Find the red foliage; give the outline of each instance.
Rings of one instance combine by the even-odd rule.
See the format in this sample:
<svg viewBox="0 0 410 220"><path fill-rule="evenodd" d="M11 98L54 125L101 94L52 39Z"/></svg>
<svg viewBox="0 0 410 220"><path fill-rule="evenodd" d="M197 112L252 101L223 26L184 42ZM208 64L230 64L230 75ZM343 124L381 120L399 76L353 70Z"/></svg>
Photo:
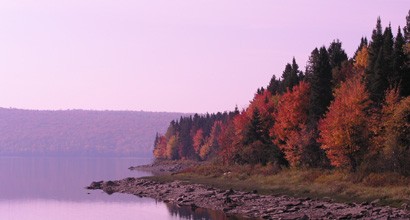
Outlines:
<svg viewBox="0 0 410 220"><path fill-rule="evenodd" d="M291 166L298 166L301 162L301 158L309 142L311 136L307 128L310 87L308 83L301 81L297 86L293 87L292 91L288 90L280 99L277 109L276 117L276 122L273 128L270 130L271 136L276 137L275 142L285 154L286 159L288 160Z"/></svg>
<svg viewBox="0 0 410 220"><path fill-rule="evenodd" d="M322 144L321 148L325 150L328 157L332 165L338 167L346 167L354 170L360 164L367 146L367 141L369 140L368 115L367 110L370 106L369 95L363 82L361 76L357 76L344 82L343 82L339 88L335 90L335 100L332 102L326 115L319 123L320 138L317 140Z"/></svg>
<svg viewBox="0 0 410 220"><path fill-rule="evenodd" d="M219 137L218 141L220 148L219 156L221 157L223 163L225 164L231 162L232 162L234 154L236 150L235 147L236 147L235 142L235 128L233 122L231 120L221 126L221 133Z"/></svg>

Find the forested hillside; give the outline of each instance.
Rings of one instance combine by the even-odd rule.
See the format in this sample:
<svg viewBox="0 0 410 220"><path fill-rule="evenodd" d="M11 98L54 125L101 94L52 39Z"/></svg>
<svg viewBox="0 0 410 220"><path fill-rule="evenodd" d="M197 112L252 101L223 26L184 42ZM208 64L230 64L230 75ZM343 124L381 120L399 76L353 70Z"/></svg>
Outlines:
<svg viewBox="0 0 410 220"><path fill-rule="evenodd" d="M391 24L383 29L381 19L378 18L369 40L366 38L358 39L358 50L349 58L342 46L342 42L336 39L328 45L312 49L305 71L301 70L295 59L286 65L281 78L273 77L266 87L259 88L246 109L204 116L187 117L177 121L172 121L166 133L156 137L154 154L157 159L180 159L211 160L225 164L270 164L275 167L291 167L296 168L305 167L338 168L354 172L360 169L366 173L377 172L395 172L405 176L410 174L410 10L404 28L397 27L394 37Z"/></svg>
<svg viewBox="0 0 410 220"><path fill-rule="evenodd" d="M72 155L95 156L99 155L110 156L149 156L152 151L152 145L156 132L165 132L168 122L182 116L184 114L176 113L166 113L123 111L93 111L77 110L55 111L42 111L30 110L8 109L0 108L0 155Z"/></svg>

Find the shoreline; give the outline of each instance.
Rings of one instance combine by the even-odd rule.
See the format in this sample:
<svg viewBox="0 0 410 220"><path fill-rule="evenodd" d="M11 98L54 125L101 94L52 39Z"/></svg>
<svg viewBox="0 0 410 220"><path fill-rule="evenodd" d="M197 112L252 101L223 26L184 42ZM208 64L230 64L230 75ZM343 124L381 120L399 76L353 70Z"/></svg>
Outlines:
<svg viewBox="0 0 410 220"><path fill-rule="evenodd" d="M295 219L354 219L358 218L371 219L404 218L410 218L410 212L406 210L384 206L378 206L377 202L351 203L345 203L333 202L330 198L326 199L315 199L307 197L294 197L283 195L264 195L260 194L255 190L251 192L230 189L226 190L197 183L193 183L172 178L155 178L163 176L170 176L195 164L188 162L182 164L171 162L169 163L162 163L130 167L131 171L135 169L148 171L152 171L155 176L151 177L134 178L130 177L121 180L93 182L86 188L92 190L102 190L108 194L117 193L123 193L132 194L141 197L149 197L163 202L181 206L190 207L191 209L202 208L210 209L224 212L228 216L241 216L249 218L278 219L276 218Z"/></svg>

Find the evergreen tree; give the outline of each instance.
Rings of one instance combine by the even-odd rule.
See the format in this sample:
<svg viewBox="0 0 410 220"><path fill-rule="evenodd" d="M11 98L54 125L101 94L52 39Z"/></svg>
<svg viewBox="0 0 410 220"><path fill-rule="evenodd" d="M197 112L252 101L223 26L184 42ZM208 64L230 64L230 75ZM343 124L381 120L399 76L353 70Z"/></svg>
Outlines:
<svg viewBox="0 0 410 220"><path fill-rule="evenodd" d="M384 72L386 68L384 65L384 56L383 47L387 47L389 40L384 41L384 35L388 36L388 32L387 28L384 34L383 34L382 30L381 21L380 17L378 17L376 27L372 33L372 40L370 43L368 51L368 63L366 71L367 74L366 77L367 86L369 90L371 99L379 103L383 96L383 92L385 88L387 88L388 83L387 82L387 78Z"/></svg>
<svg viewBox="0 0 410 220"><path fill-rule="evenodd" d="M390 83L393 87L400 87L400 89L403 96L408 88L401 86L405 83L404 80L404 76L406 72L405 64L406 60L406 56L404 52L404 48L405 42L403 35L402 35L400 27L398 29L394 44L393 53L392 74L389 79Z"/></svg>
<svg viewBox="0 0 410 220"><path fill-rule="evenodd" d="M376 62L374 63L374 67L373 72L368 81L368 86L371 97L372 100L379 104L381 104L383 98L386 90L389 86L389 78L393 71L393 43L394 45L393 37L390 26L385 29L382 38L383 38L383 42L378 54Z"/></svg>
<svg viewBox="0 0 410 220"><path fill-rule="evenodd" d="M402 89L401 94L404 96L409 96L410 94L410 9L406 18L406 25L404 28L404 34L405 44L403 49L406 56L405 66L403 71L402 82Z"/></svg>
<svg viewBox="0 0 410 220"><path fill-rule="evenodd" d="M310 82L313 74L314 74L315 68L315 64L318 63L319 55L319 51L316 47L311 53L311 55L310 55L306 66L305 75L305 79L303 80Z"/></svg>
<svg viewBox="0 0 410 220"><path fill-rule="evenodd" d="M342 42L341 42L337 39L338 40L334 40L330 45L328 49L330 64L332 69L336 68L340 68L342 63L348 59L348 57L346 53L342 47Z"/></svg>
<svg viewBox="0 0 410 220"><path fill-rule="evenodd" d="M267 90L273 95L275 95L279 93L280 93L281 88L281 84L282 82L278 79L277 79L275 75L273 75L268 86L267 85Z"/></svg>
<svg viewBox="0 0 410 220"><path fill-rule="evenodd" d="M406 17L406 26L404 28L404 35L406 42L406 43L410 43L410 11L409 9L408 15Z"/></svg>
<svg viewBox="0 0 410 220"><path fill-rule="evenodd" d="M310 81L311 88L310 99L310 111L309 115L310 119L310 123L314 128L318 120L322 117L326 110L332 99L332 89L331 87L332 75L329 57L326 47L321 47L320 50L315 49L310 57L308 66Z"/></svg>
<svg viewBox="0 0 410 220"><path fill-rule="evenodd" d="M373 31L372 34L371 41L369 45L368 54L368 66L367 71L369 75L373 74L374 72L376 61L378 59L379 51L381 50L383 43L383 35L382 30L381 21L380 17L378 17L376 27Z"/></svg>

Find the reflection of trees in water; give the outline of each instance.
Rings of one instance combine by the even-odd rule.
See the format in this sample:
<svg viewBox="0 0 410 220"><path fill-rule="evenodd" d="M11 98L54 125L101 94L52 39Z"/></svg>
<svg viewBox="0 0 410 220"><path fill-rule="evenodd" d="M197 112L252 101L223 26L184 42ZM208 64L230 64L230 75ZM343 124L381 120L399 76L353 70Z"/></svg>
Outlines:
<svg viewBox="0 0 410 220"><path fill-rule="evenodd" d="M177 205L173 204L166 203L166 205L171 215L185 219L194 219L208 220L216 219L225 220L232 219L232 220L239 219L237 220L241 219L233 216L227 217L222 211L218 211L207 209L199 208L193 209L189 206L183 206L181 207Z"/></svg>

